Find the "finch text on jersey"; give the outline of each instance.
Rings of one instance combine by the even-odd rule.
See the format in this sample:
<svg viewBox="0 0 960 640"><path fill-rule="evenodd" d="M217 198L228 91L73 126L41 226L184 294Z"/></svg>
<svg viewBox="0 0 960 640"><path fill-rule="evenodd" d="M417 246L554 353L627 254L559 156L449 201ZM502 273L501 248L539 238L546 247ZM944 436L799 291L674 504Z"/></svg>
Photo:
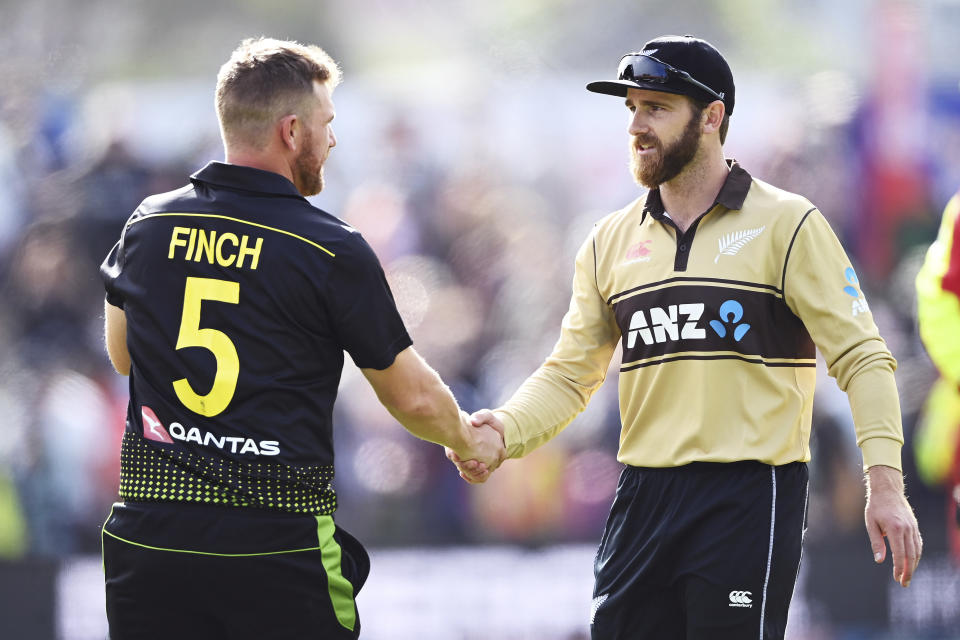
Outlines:
<svg viewBox="0 0 960 640"><path fill-rule="evenodd" d="M203 260L211 264L215 263L223 267L234 266L239 269L244 267L245 258L250 258L249 268L253 270L257 269L264 238L257 237L251 248L251 237L245 234L238 236L230 232L220 232L198 228L175 226L172 231L168 255L169 260L178 257L196 262Z"/></svg>

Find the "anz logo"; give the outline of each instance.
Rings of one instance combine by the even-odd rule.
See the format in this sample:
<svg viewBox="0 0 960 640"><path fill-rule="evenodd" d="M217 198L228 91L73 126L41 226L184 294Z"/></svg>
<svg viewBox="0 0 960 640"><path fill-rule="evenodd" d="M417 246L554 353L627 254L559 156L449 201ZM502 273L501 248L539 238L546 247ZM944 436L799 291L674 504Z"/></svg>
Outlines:
<svg viewBox="0 0 960 640"><path fill-rule="evenodd" d="M627 348L634 348L638 336L643 340L644 344L649 345L682 339L706 339L706 331L698 326L698 322L704 310L704 303L669 305L666 310L659 307L654 307L648 310L650 318L649 325L643 310L635 311L631 318L627 343ZM679 316L683 317L681 329Z"/></svg>
<svg viewBox="0 0 960 640"><path fill-rule="evenodd" d="M745 323L737 324L743 317L744 311L741 304L732 300L727 300L721 306L719 312L722 322L713 319L710 323L711 328L722 338L726 336L727 331L724 322L730 325L734 328L733 335L735 342L740 342L750 329L752 325Z"/></svg>
<svg viewBox="0 0 960 640"><path fill-rule="evenodd" d="M643 310L635 311L631 317L627 338L627 348L632 350L637 344L638 337L646 346L680 340L702 340L707 338L707 331L698 324L706 308L703 303L669 305L667 308L651 307L646 314ZM732 338L739 343L752 327L747 323L740 323L744 315L743 307L738 301L728 300L721 304L719 311L720 320L710 320L709 326L719 338L724 338L728 333L728 325L732 330Z"/></svg>
<svg viewBox="0 0 960 640"><path fill-rule="evenodd" d="M869 308L865 299L863 298L859 289L859 282L853 267L848 267L843 274L848 285L843 288L844 293L852 298L851 314L855 317L860 314L869 312Z"/></svg>

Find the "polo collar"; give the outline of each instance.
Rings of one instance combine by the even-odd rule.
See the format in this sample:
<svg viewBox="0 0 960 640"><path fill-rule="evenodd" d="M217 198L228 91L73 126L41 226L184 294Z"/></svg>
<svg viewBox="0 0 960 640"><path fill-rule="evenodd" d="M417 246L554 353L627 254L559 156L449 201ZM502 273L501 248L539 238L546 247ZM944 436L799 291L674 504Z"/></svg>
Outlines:
<svg viewBox="0 0 960 640"><path fill-rule="evenodd" d="M190 176L192 182L202 182L229 188L304 199L290 180L280 174L247 166L212 161L200 170Z"/></svg>
<svg viewBox="0 0 960 640"><path fill-rule="evenodd" d="M711 208L719 204L730 210L740 210L742 207L752 182L752 176L734 159L727 159L730 170ZM655 219L659 220L663 218L665 211L662 201L659 188L649 190L643 210L641 223L649 213Z"/></svg>

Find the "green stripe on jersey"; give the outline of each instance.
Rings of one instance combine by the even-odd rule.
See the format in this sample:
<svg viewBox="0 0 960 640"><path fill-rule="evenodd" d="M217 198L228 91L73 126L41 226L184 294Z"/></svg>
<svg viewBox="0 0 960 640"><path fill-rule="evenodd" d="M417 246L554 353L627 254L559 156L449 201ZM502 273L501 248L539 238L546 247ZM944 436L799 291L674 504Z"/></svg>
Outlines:
<svg viewBox="0 0 960 640"><path fill-rule="evenodd" d="M346 628L353 631L356 624L356 613L354 598L353 586L342 574L341 569L342 549L333 537L335 526L332 516L316 516L318 524L318 537L322 555L322 562L326 570L329 594L338 621Z"/></svg>

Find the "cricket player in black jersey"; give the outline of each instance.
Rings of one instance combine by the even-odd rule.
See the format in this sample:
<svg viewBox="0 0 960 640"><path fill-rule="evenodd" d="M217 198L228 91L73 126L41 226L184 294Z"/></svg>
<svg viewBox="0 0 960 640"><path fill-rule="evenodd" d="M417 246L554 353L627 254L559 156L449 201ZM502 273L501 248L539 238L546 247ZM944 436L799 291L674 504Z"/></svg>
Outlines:
<svg viewBox="0 0 960 640"><path fill-rule="evenodd" d="M357 638L360 626L354 598L368 573L368 556L359 542L335 524L334 459L332 412L346 350L367 378L385 407L413 434L496 466L505 454L500 433L473 428L438 375L414 351L376 256L358 232L304 199L323 189L323 165L334 145L332 92L341 77L336 64L321 48L270 39L244 40L220 70L215 97L227 162L210 162L179 190L147 198L130 218L101 269L106 288L105 327L108 354L119 372L130 376L130 402L121 453L120 496L102 530L108 618L112 640L132 638Z"/></svg>
<svg viewBox="0 0 960 640"><path fill-rule="evenodd" d="M622 428L618 460L625 465L597 555L591 633L595 640L730 640L783 638L799 563L805 517L816 347L822 352L830 373L848 394L869 488L865 520L876 562L884 561L886 537L892 551L894 579L908 585L923 548L917 523L904 494L900 455L903 440L893 358L879 334L852 267L824 217L807 199L766 184L723 155L722 147L734 106L734 81L726 60L711 44L691 36L664 36L621 58L617 79L590 83L589 90L622 98L628 110L631 168L637 183L650 189L631 204L599 221L578 252L570 306L553 353L502 408L475 413L474 423L503 431L509 457L520 457L555 436L580 412L603 381L618 343L623 347L619 381ZM448 450L466 480L482 483L491 471Z"/></svg>

